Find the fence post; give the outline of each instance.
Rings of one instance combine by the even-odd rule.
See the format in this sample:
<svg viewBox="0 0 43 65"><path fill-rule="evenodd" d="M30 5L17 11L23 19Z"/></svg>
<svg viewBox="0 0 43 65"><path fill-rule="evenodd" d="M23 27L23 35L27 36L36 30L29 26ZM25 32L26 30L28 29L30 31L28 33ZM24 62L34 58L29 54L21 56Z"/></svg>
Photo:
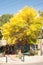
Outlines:
<svg viewBox="0 0 43 65"><path fill-rule="evenodd" d="M8 62L7 55L6 57L6 64Z"/></svg>
<svg viewBox="0 0 43 65"><path fill-rule="evenodd" d="M24 54L21 58L21 59L24 63L25 60L25 58Z"/></svg>

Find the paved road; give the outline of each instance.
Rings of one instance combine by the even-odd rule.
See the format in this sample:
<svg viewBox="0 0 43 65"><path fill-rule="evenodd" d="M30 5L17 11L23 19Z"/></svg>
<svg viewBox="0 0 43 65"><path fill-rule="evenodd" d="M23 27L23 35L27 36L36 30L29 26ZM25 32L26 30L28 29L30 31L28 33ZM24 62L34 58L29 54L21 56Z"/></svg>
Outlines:
<svg viewBox="0 0 43 65"><path fill-rule="evenodd" d="M6 63L2 63L4 64L0 63L0 65L43 65L43 62L39 63L35 63L27 64L16 64L10 63L12 64Z"/></svg>

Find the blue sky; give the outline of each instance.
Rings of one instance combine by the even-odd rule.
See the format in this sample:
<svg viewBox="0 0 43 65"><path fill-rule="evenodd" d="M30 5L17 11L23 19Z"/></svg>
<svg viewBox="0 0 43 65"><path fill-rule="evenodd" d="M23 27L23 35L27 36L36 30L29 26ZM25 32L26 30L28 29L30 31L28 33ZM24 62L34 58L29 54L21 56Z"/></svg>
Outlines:
<svg viewBox="0 0 43 65"><path fill-rule="evenodd" d="M16 13L24 7L27 6L35 8L37 10L42 10L43 12L43 0L0 0L0 15L5 14L13 14L14 13L15 14Z"/></svg>

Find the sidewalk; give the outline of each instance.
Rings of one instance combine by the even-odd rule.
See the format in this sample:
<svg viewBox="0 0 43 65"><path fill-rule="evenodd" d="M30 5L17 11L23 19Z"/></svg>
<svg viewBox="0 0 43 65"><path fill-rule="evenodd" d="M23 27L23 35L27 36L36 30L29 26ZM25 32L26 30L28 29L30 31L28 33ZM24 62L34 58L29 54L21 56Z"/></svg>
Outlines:
<svg viewBox="0 0 43 65"><path fill-rule="evenodd" d="M43 62L43 56L28 56L30 57L26 56L25 57L25 62L30 63L34 63Z"/></svg>
<svg viewBox="0 0 43 65"><path fill-rule="evenodd" d="M11 56L7 56L7 63L10 64L23 64L34 63L43 62L43 56L25 56L24 58L24 62L20 59L19 58L12 55ZM0 57L0 63L5 63L6 65L6 57L2 57L1 59Z"/></svg>

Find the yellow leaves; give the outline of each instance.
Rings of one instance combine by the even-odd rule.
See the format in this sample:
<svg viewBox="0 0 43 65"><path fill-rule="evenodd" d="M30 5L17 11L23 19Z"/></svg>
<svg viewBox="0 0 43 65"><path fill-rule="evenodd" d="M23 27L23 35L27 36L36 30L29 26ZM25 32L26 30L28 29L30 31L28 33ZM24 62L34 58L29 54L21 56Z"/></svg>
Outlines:
<svg viewBox="0 0 43 65"><path fill-rule="evenodd" d="M10 23L6 23L1 27L3 27L2 30L3 28L8 29L10 27L9 24Z"/></svg>
<svg viewBox="0 0 43 65"><path fill-rule="evenodd" d="M7 43L9 45L11 45L16 43L16 38L14 37L13 39L9 37L8 36Z"/></svg>
<svg viewBox="0 0 43 65"><path fill-rule="evenodd" d="M19 32L19 29L14 30L17 32Z"/></svg>
<svg viewBox="0 0 43 65"><path fill-rule="evenodd" d="M7 44L15 44L19 38L19 40L22 40L22 37L24 40L26 36L28 36L32 37L32 40L31 38L30 38L29 42L33 43L33 41L32 41L34 36L35 39L36 35L34 32L35 31L41 30L40 29L42 25L42 18L38 16L37 18L37 12L32 8L28 7L24 7L21 11L12 17L9 21L9 23L4 24L1 29L2 29L2 33L4 38L7 40ZM28 40L27 37L26 39ZM28 42L27 41L27 43L28 43Z"/></svg>
<svg viewBox="0 0 43 65"><path fill-rule="evenodd" d="M27 6L22 9L22 14L23 12L24 16L31 17L35 17L37 14L37 13L34 9ZM27 17L25 17L25 18L26 18Z"/></svg>
<svg viewBox="0 0 43 65"><path fill-rule="evenodd" d="M28 37L31 33L31 30L29 28L26 32L26 33Z"/></svg>
<svg viewBox="0 0 43 65"><path fill-rule="evenodd" d="M22 19L23 18L18 16L20 15L16 16L12 18L11 17L10 24L12 26L17 26L23 28L25 25L26 27L26 21Z"/></svg>
<svg viewBox="0 0 43 65"><path fill-rule="evenodd" d="M36 25L32 24L29 26L30 30L34 31L37 30Z"/></svg>
<svg viewBox="0 0 43 65"><path fill-rule="evenodd" d="M12 18L10 20L10 24L11 22L12 26L16 26L14 25L18 26L17 25L21 27L26 26L26 22L30 20L38 14L36 12L33 8L25 7L20 11L22 12L20 12Z"/></svg>
<svg viewBox="0 0 43 65"><path fill-rule="evenodd" d="M42 24L43 23L42 20L43 22L42 17L38 16L40 17L38 17L35 19L35 23L40 24Z"/></svg>
<svg viewBox="0 0 43 65"><path fill-rule="evenodd" d="M7 40L7 44L11 45L10 44L12 43L11 40L10 36Z"/></svg>

